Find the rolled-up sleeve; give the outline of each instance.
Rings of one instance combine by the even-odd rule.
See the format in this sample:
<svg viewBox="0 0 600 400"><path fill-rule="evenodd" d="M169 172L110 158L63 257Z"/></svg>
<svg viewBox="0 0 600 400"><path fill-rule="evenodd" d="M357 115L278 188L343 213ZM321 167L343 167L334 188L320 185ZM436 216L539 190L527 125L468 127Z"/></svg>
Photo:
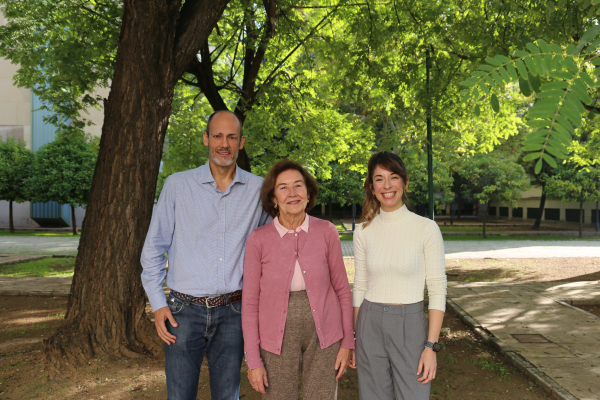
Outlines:
<svg viewBox="0 0 600 400"><path fill-rule="evenodd" d="M431 221L427 225L425 232L424 244L425 270L425 278L429 299L429 309L433 309L440 310L445 312L447 288L447 282L445 260L445 255L443 239L439 228L435 222Z"/></svg>
<svg viewBox="0 0 600 400"><path fill-rule="evenodd" d="M143 270L141 275L142 283L152 307L153 311L167 306L166 298L163 289L163 284L166 274L166 265L167 259L164 255L171 247L175 225L175 210L176 188L171 179L167 178L162 190L160 197L153 214L142 252L141 259Z"/></svg>
<svg viewBox="0 0 600 400"><path fill-rule="evenodd" d="M260 353L259 314L259 306L260 282L262 270L261 265L261 255L260 246L256 238L256 233L251 233L247 240L244 261L243 286L242 299L242 328L244 340L245 361L249 369L255 369L264 366Z"/></svg>
<svg viewBox="0 0 600 400"><path fill-rule="evenodd" d="M338 231L332 223L328 232L328 261L330 272L330 277L332 286L337 295L341 309L342 321L343 337L341 341L341 347L347 349L354 349L355 345L353 327L353 320L352 297L346 271Z"/></svg>
<svg viewBox="0 0 600 400"><path fill-rule="evenodd" d="M360 307L364 299L367 288L367 274L365 254L362 235L363 226L358 226L354 232L353 236L354 258L354 266L355 270L353 290L353 307Z"/></svg>

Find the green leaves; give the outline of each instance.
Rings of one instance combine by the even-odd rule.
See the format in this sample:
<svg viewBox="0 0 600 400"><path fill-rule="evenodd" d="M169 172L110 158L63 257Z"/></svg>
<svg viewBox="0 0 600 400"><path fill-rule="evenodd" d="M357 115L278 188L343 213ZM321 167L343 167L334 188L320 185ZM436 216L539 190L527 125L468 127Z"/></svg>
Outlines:
<svg viewBox="0 0 600 400"><path fill-rule="evenodd" d="M586 62L600 67L600 60L597 56L600 44L600 26L594 25L583 34L577 46L570 44L564 48L541 39L534 43L526 43L526 50L514 50L511 58L505 56L485 57L486 64L480 66L479 70L471 73L471 78L464 84L482 89L485 94L483 98L474 97L476 104L488 97L493 111L500 112L500 96L508 84L517 83L521 94L526 97L532 97L533 105L526 114L527 120L525 124L535 130L524 140L522 150L528 153L523 160L528 161L538 160L535 165L535 171L540 170L544 162L553 167L557 165L556 159L564 159L572 142L572 136L578 128L582 127L582 117L586 112L584 105L592 105L594 100L588 91L600 87L600 68L595 68L591 76L586 70ZM586 54L579 54L586 45ZM477 104L474 109L479 116Z"/></svg>

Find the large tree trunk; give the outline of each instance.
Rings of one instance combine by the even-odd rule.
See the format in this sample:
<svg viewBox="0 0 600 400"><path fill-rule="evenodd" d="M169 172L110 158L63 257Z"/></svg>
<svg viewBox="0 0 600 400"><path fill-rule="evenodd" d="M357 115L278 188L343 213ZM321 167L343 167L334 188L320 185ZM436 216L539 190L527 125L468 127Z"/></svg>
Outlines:
<svg viewBox="0 0 600 400"><path fill-rule="evenodd" d="M13 213L13 201L9 201L9 232L12 234L16 233L15 232L14 228Z"/></svg>
<svg viewBox="0 0 600 400"><path fill-rule="evenodd" d="M218 21L229 0L205 0L187 1L181 6L182 1L156 0L126 0L114 74L109 98L104 107L104 122L99 152L70 293L65 323L54 336L44 341L45 353L49 364L60 370L77 364L98 355L132 357L142 354L161 355L162 345L145 313L146 300L140 278L142 269L139 260L152 213L154 196L166 129L171 112L174 87Z"/></svg>
<svg viewBox="0 0 600 400"><path fill-rule="evenodd" d="M546 196L545 186L542 186L542 195L540 200L540 204L538 210L537 216L534 224L532 229L538 231L539 231L544 210L545 206Z"/></svg>
<svg viewBox="0 0 600 400"><path fill-rule="evenodd" d="M77 226L75 215L75 207L72 205L70 205L71 210L71 214L72 230L73 235L78 235Z"/></svg>
<svg viewBox="0 0 600 400"><path fill-rule="evenodd" d="M579 222L579 238L582 238L583 236L583 229L582 231L583 225L583 202L580 202Z"/></svg>

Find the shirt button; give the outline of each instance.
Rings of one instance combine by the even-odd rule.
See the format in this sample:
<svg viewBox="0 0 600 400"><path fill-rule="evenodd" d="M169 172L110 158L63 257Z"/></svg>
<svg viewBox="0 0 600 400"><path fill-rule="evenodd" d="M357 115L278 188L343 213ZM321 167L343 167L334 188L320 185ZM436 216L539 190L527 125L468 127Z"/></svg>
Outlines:
<svg viewBox="0 0 600 400"><path fill-rule="evenodd" d="M220 236L220 240L223 240L222 236L221 238Z"/></svg>
<svg viewBox="0 0 600 400"><path fill-rule="evenodd" d="M222 215L220 218L221 219L223 219Z"/></svg>
<svg viewBox="0 0 600 400"><path fill-rule="evenodd" d="M384 307L384 311L388 312L387 311L390 309L388 307Z"/></svg>
<svg viewBox="0 0 600 400"><path fill-rule="evenodd" d="M222 261L222 258L219 258L220 261Z"/></svg>

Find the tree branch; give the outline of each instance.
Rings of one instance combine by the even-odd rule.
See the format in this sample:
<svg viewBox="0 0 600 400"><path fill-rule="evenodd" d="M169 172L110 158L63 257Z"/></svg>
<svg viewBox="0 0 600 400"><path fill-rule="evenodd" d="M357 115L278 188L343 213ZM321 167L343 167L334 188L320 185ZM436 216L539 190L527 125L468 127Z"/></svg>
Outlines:
<svg viewBox="0 0 600 400"><path fill-rule="evenodd" d="M187 0L180 9L179 16L174 43L173 62L173 67L171 70L171 79L174 83L179 80L183 74L188 68L191 60L197 59L196 55L205 42L208 48L207 39L219 20L229 0ZM208 57L210 60L210 52L208 52Z"/></svg>

